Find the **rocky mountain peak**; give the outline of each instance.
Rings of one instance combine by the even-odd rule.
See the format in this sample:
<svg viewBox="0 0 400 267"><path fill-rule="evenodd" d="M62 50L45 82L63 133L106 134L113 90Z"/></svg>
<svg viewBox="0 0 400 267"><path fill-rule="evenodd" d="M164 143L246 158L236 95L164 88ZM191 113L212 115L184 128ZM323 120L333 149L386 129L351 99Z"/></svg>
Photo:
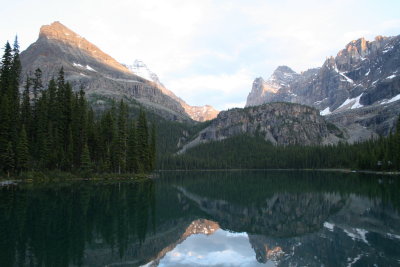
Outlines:
<svg viewBox="0 0 400 267"><path fill-rule="evenodd" d="M55 21L49 25L43 25L40 29L39 37L45 37L49 39L68 40L82 39L82 37L68 28L60 22L59 21Z"/></svg>
<svg viewBox="0 0 400 267"><path fill-rule="evenodd" d="M123 65L125 66L132 72L136 75L137 75L145 79L153 82L157 84L158 85L163 86L160 81L157 75L148 68L148 67L142 60L136 59L133 63L132 65Z"/></svg>
<svg viewBox="0 0 400 267"><path fill-rule="evenodd" d="M290 67L283 65L282 66L278 66L276 70L275 69L274 74L277 73L289 73L287 74L293 73L297 73L290 68Z"/></svg>
<svg viewBox="0 0 400 267"><path fill-rule="evenodd" d="M262 104L269 101L281 88L286 87L301 76L287 66L278 66L273 73L266 81L261 77L256 78L253 83L252 90L249 94L247 98L246 106L254 106Z"/></svg>
<svg viewBox="0 0 400 267"><path fill-rule="evenodd" d="M171 91L164 86L161 82L156 74L150 70L148 66L141 60L136 59L132 65L125 65L131 72L149 81L154 82L157 87L165 94L175 100L181 104L185 111L193 120L202 122L213 119L218 115L219 111L215 109L210 105L200 106L192 106L186 103L185 101L178 97Z"/></svg>
<svg viewBox="0 0 400 267"><path fill-rule="evenodd" d="M65 44L81 50L85 52L90 56L107 65L117 70L125 72L130 72L127 68L118 62L113 58L104 52L96 46L85 39L58 21L49 24L41 27L39 35L39 39L50 40L55 40L61 42Z"/></svg>
<svg viewBox="0 0 400 267"><path fill-rule="evenodd" d="M262 88L262 87L265 82L263 78L261 77L257 77L253 82L252 88L253 87L254 89L258 89Z"/></svg>
<svg viewBox="0 0 400 267"><path fill-rule="evenodd" d="M297 73L287 66L279 66L273 73L271 77L267 80L276 84L276 87L281 87L289 85L291 82L299 76Z"/></svg>

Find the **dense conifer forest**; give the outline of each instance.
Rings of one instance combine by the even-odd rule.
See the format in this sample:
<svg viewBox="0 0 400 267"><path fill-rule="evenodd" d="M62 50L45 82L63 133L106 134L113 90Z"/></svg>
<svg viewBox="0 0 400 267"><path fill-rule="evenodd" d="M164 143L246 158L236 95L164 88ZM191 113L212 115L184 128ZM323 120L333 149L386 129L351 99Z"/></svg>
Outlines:
<svg viewBox="0 0 400 267"><path fill-rule="evenodd" d="M395 133L388 136L370 140L354 144L340 143L338 145L318 146L304 146L300 145L282 146L276 146L266 141L261 137L253 137L245 135L238 136L224 140L212 142L200 145L189 150L185 154L177 155L172 155L161 158L161 168L166 169L181 169L185 170L194 169L284 169L345 168L365 170L384 171L400 170L400 119L399 119Z"/></svg>
<svg viewBox="0 0 400 267"><path fill-rule="evenodd" d="M128 107L122 100L118 103L112 102L110 108L99 113L95 113L86 100L83 88L78 92L74 92L70 84L65 81L63 68L59 69L58 77L51 79L47 86L42 84L42 71L38 69L24 81L24 90L20 94L21 63L19 57L19 46L16 38L13 49L8 42L5 47L1 63L0 76L0 176L18 175L23 172L32 171L45 171L56 170L78 174L84 177L88 177L94 173L147 173L155 169L156 155L156 135L154 126L149 127L145 113L141 109L136 120L129 116Z"/></svg>

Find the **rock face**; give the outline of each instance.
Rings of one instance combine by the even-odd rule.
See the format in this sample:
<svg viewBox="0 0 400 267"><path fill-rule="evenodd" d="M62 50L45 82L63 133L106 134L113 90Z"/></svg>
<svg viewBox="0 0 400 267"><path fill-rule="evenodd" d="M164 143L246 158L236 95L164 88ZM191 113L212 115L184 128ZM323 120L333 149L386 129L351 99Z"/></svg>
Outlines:
<svg viewBox="0 0 400 267"><path fill-rule="evenodd" d="M274 144L282 145L301 144L305 145L337 143L341 138L343 133L335 126L326 122L316 109L304 105L289 103L270 103L259 106L240 109L238 108L221 112L215 120L206 128L199 132L198 136L192 141L185 145L179 153L182 153L188 149L202 143L206 143L210 141L221 140L241 134L258 135L263 136L264 139Z"/></svg>
<svg viewBox="0 0 400 267"><path fill-rule="evenodd" d="M256 78L253 83L252 90L248 96L246 106L254 106L263 104L269 102L273 99L274 95L283 87L289 86L292 82L299 78L300 75L295 72L287 66L279 66L267 81L264 81L262 77Z"/></svg>
<svg viewBox="0 0 400 267"><path fill-rule="evenodd" d="M320 109L322 115L328 115L348 110L353 111L364 107L373 106L379 109L383 105L400 100L400 36L390 37L377 36L374 41L370 42L362 38L351 42L334 57L328 57L322 67L317 69L312 69L296 75L292 73L289 79L271 86L271 81L277 80L275 73L282 67L278 68L267 82L260 83L260 78L256 79L247 101L247 106L257 105L262 103L282 101L305 104ZM369 130L376 133L380 125L374 124ZM393 121L393 117L388 117L381 122L386 124ZM352 112L347 112L342 115L346 116ZM400 112L399 110L395 115L396 117Z"/></svg>
<svg viewBox="0 0 400 267"><path fill-rule="evenodd" d="M210 120L216 118L219 112L219 111L215 109L210 105L200 106L191 106L183 100L175 95L172 91L168 90L161 82L156 74L150 70L144 62L136 59L133 65L127 65L125 66L135 74L147 80L154 82L159 89L165 94L169 96L181 104L185 111L193 120L202 122Z"/></svg>
<svg viewBox="0 0 400 267"><path fill-rule="evenodd" d="M52 77L56 77L60 67L64 68L65 76L66 80L70 82L75 90L78 90L82 85L89 98L95 99L101 97L119 99L123 98L135 100L149 109L169 120L188 121L191 119L183 107L184 101L175 96L172 92L166 89L160 82L155 80L156 76L154 73L152 80L147 80L148 77L143 78L133 73L132 70L121 64L81 36L69 29L59 22L55 22L50 25L42 26L40 32L38 40L21 53L22 71L24 81L27 75L32 75L37 68L41 69L43 73L43 83L46 84Z"/></svg>

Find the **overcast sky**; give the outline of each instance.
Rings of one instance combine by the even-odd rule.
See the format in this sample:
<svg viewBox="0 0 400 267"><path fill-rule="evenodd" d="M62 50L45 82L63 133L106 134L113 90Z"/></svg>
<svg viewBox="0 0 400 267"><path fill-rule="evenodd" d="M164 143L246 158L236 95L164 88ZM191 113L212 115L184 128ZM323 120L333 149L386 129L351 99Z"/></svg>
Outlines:
<svg viewBox="0 0 400 267"><path fill-rule="evenodd" d="M219 109L244 105L254 78L261 76L267 79L278 65L287 65L298 72L314 67L321 66L327 56L334 55L350 41L362 37L372 40L377 35L391 36L400 34L400 0L394 0L249 0L117 0L112 1L100 0L71 0L67 1L49 0L18 0L8 1L0 0L0 40L2 47L7 40L11 41L17 33L22 50L26 48L37 39L41 25L59 21L91 42L122 63L130 64L136 59L141 59L157 74L166 87L192 105L210 104Z"/></svg>

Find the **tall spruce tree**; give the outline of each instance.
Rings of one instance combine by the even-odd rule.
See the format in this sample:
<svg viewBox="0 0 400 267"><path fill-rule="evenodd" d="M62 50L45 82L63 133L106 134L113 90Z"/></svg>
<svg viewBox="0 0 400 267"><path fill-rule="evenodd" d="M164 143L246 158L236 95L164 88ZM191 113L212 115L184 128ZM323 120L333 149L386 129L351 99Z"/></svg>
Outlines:
<svg viewBox="0 0 400 267"><path fill-rule="evenodd" d="M148 133L148 129L146 116L143 110L140 110L139 116L137 124L137 140L138 166L138 171L141 172L145 172L149 171L150 167L149 160L149 152Z"/></svg>
<svg viewBox="0 0 400 267"><path fill-rule="evenodd" d="M15 169L15 156L11 141L9 143L8 141L5 153L2 160L3 160L3 168L4 172L8 175L6 176L9 177L11 172L12 173Z"/></svg>
<svg viewBox="0 0 400 267"><path fill-rule="evenodd" d="M119 105L118 114L118 118L117 125L118 129L117 138L117 145L116 152L115 150L117 161L118 167L118 173L125 172L126 164L126 160L127 138L127 118L128 114L127 111L127 107L121 98L121 100Z"/></svg>
<svg viewBox="0 0 400 267"><path fill-rule="evenodd" d="M38 68L35 70L34 77L32 80L33 90L33 102L35 103L37 100L39 94L43 87L42 80L42 72L40 68Z"/></svg>
<svg viewBox="0 0 400 267"><path fill-rule="evenodd" d="M27 131L31 132L32 131L31 127L32 113L30 101L30 94L31 78L27 77L22 97L21 110L21 124L26 126Z"/></svg>
<svg viewBox="0 0 400 267"><path fill-rule="evenodd" d="M10 113L9 102L7 97L2 97L0 100L1 100L0 107L0 168L4 170L7 161L6 157L8 157L8 151L7 151L10 138Z"/></svg>
<svg viewBox="0 0 400 267"><path fill-rule="evenodd" d="M149 171L154 170L156 165L156 132L155 125L152 125L151 132L150 140L149 153L149 161L150 167Z"/></svg>
<svg viewBox="0 0 400 267"><path fill-rule="evenodd" d="M1 88L0 95L2 97L6 95L7 95L11 81L11 75L13 59L12 53L12 49L9 43L10 42L7 42L4 49L4 53L1 61L0 78L0 90Z"/></svg>
<svg viewBox="0 0 400 267"><path fill-rule="evenodd" d="M81 158L81 172L84 177L89 177L92 172L92 165L90 157L89 149L87 143L85 142L83 146Z"/></svg>
<svg viewBox="0 0 400 267"><path fill-rule="evenodd" d="M25 125L22 125L22 126L19 137L17 149L17 165L18 171L23 171L28 169L29 157L29 153L28 140L25 128Z"/></svg>
<svg viewBox="0 0 400 267"><path fill-rule="evenodd" d="M138 172L138 154L137 143L136 130L136 126L135 122L132 121L130 127L128 136L127 151L127 164L126 162L128 172L134 172L134 173Z"/></svg>

